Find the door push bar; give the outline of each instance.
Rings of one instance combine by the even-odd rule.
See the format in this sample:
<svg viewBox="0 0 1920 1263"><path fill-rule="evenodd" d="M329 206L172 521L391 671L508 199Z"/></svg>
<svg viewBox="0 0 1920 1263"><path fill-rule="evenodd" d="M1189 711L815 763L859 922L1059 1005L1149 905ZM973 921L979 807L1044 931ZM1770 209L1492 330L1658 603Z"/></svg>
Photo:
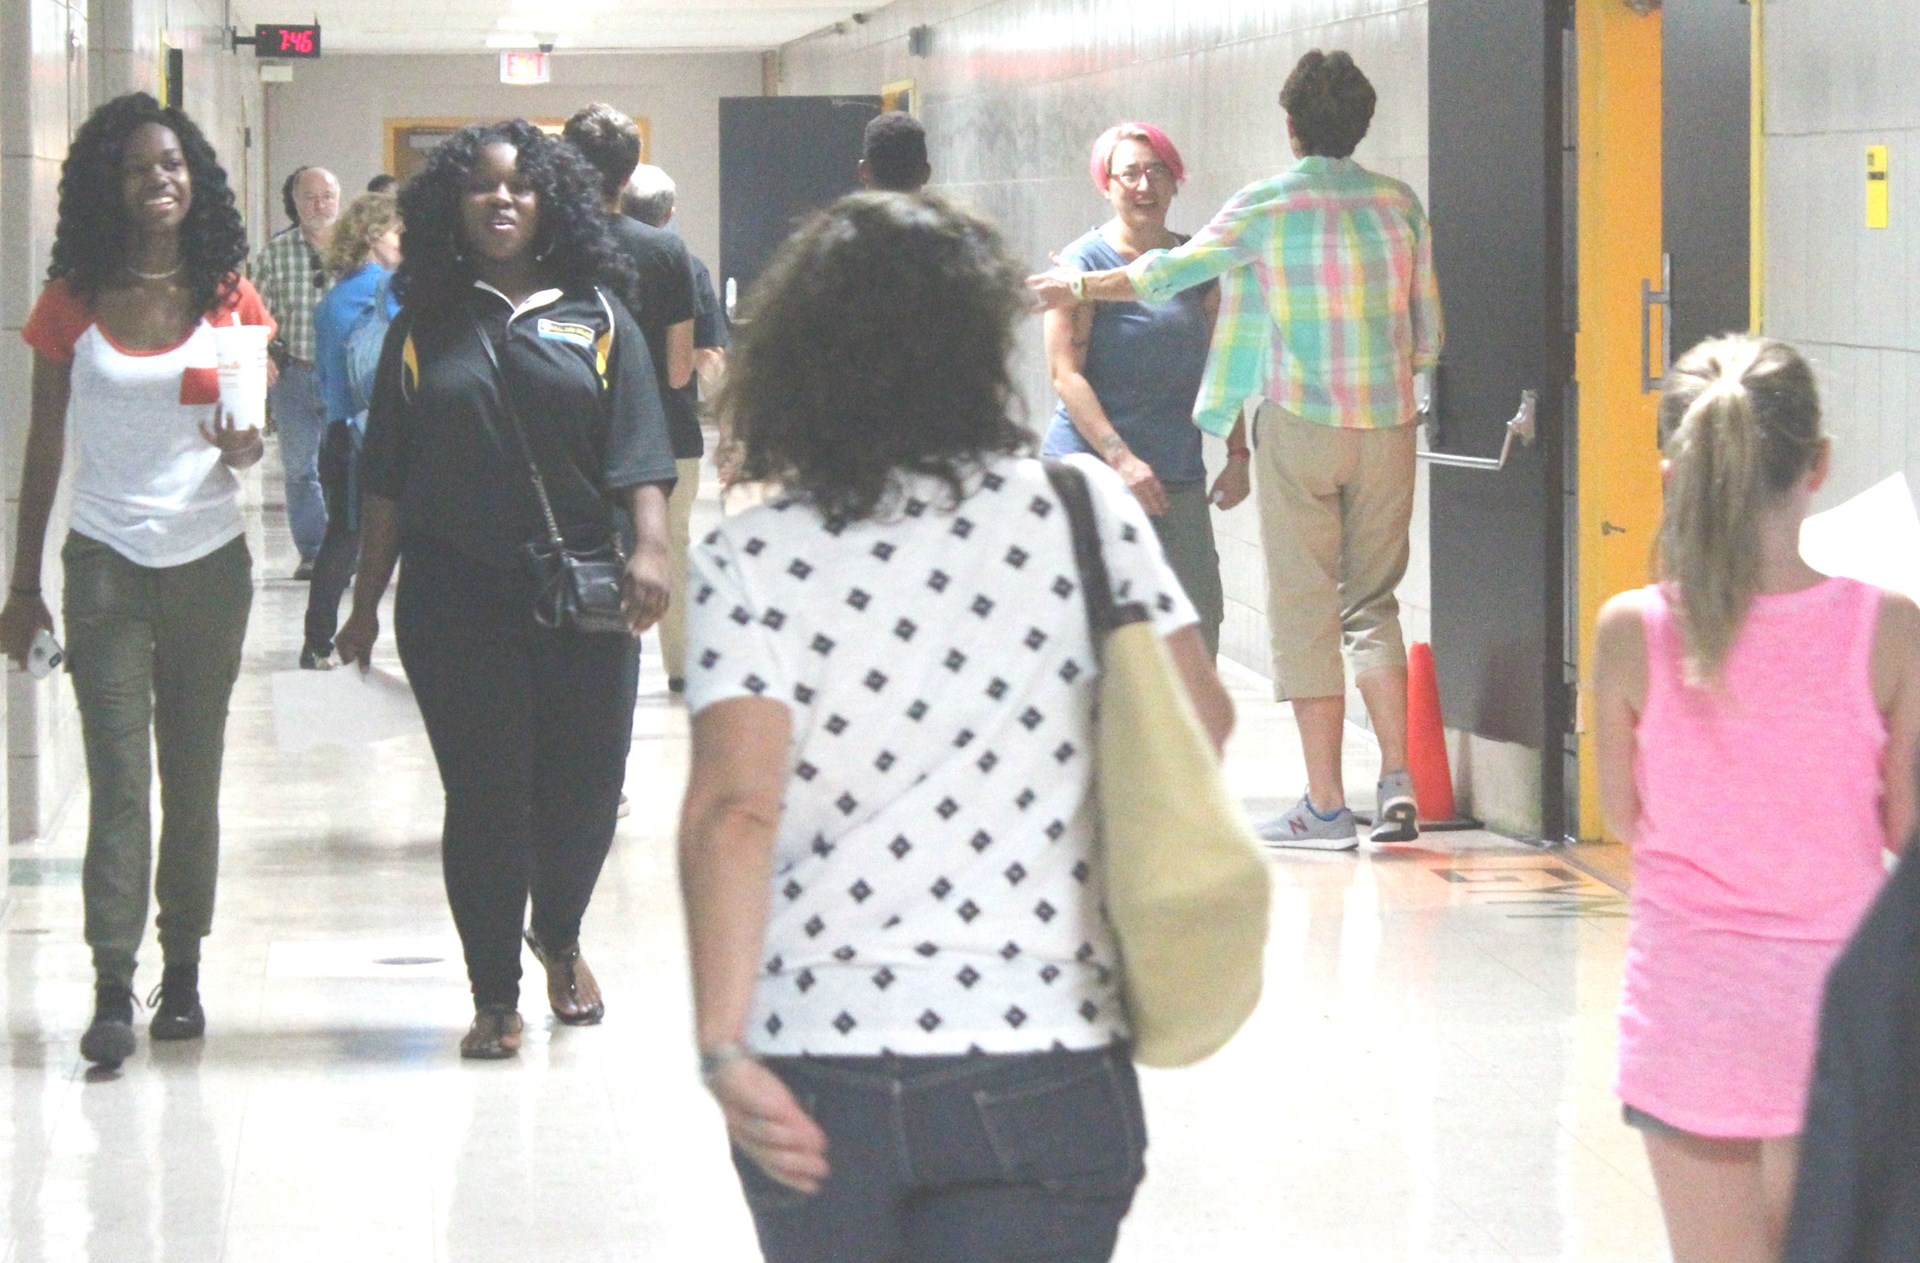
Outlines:
<svg viewBox="0 0 1920 1263"><path fill-rule="evenodd" d="M1672 361L1672 321L1673 309L1672 260L1670 254L1662 254L1662 288L1656 292L1643 277L1641 291L1642 394L1657 393L1662 387L1665 375ZM1659 367L1657 373L1653 366L1652 312L1655 306L1661 307L1661 346Z"/></svg>
<svg viewBox="0 0 1920 1263"><path fill-rule="evenodd" d="M1505 437L1498 458L1467 456L1428 450L1417 452L1417 459L1441 466L1496 471L1504 468L1517 440L1524 445L1532 445L1536 436L1537 408L1537 391L1524 389L1518 411L1506 424Z"/></svg>

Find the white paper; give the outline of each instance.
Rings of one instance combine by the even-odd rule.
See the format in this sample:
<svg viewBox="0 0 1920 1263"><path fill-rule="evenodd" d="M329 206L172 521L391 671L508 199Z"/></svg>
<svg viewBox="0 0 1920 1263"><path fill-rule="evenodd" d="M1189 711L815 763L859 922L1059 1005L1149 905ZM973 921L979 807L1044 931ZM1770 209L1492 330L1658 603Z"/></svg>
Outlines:
<svg viewBox="0 0 1920 1263"><path fill-rule="evenodd" d="M424 728L410 686L402 675L376 668L364 674L355 665L327 671L293 670L272 673L271 682L276 744L282 751L301 751L328 744L360 749L378 741L424 734Z"/></svg>
<svg viewBox="0 0 1920 1263"><path fill-rule="evenodd" d="M1897 473L1833 509L1806 518L1801 533L1801 554L1810 565L1823 572L1867 582L1920 600L1920 516L1904 474Z"/></svg>

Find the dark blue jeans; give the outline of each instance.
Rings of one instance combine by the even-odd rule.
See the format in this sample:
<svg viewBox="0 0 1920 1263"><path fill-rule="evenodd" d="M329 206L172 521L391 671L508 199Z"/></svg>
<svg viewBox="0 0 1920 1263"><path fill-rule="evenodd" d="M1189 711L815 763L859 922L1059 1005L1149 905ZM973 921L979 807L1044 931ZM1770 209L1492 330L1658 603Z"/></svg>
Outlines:
<svg viewBox="0 0 1920 1263"><path fill-rule="evenodd" d="M736 1150L735 1161L767 1263L1105 1263L1144 1170L1145 1128L1138 1086L1126 1047L1099 1050L941 1057L777 1057L767 1062L828 1134L831 1174L821 1191L809 1197L777 1183Z"/></svg>

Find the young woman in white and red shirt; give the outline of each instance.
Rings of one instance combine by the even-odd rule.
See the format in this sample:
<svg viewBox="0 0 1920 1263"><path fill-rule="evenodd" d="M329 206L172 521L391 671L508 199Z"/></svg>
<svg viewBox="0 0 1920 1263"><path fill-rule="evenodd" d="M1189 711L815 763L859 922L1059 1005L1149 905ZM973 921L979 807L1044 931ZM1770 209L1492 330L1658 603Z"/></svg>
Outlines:
<svg viewBox="0 0 1920 1263"><path fill-rule="evenodd" d="M206 1025L197 989L200 940L210 931L218 853L218 802L226 718L251 602L252 582L235 473L263 455L259 430L241 429L220 409L213 323L273 323L240 270L248 245L225 173L201 132L183 113L136 92L98 108L76 135L63 169L58 226L48 281L22 334L33 350L32 400L10 592L0 615L0 652L24 665L36 637L54 626L40 583L49 518L69 448L77 459L68 535L62 547L66 648L82 722L91 798L83 882L86 936L96 969L96 1011L80 1045L83 1057L114 1067L134 1051L132 982L153 882L164 969L150 1035L156 1039L196 1039ZM162 813L157 873L152 872L149 733L159 761Z"/></svg>

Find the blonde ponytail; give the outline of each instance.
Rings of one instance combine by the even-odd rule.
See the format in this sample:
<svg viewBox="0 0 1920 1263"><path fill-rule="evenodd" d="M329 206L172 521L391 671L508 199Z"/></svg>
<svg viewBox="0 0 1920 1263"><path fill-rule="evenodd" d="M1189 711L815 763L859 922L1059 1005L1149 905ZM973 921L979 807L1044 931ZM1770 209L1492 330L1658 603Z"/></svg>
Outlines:
<svg viewBox="0 0 1920 1263"><path fill-rule="evenodd" d="M1797 351L1777 341L1739 336L1706 341L1681 358L1669 375L1659 412L1669 470L1659 552L1661 577L1675 589L1687 680L1693 686L1710 687L1719 677L1760 584L1762 517L1812 466L1820 447L1819 403L1811 372Z"/></svg>

